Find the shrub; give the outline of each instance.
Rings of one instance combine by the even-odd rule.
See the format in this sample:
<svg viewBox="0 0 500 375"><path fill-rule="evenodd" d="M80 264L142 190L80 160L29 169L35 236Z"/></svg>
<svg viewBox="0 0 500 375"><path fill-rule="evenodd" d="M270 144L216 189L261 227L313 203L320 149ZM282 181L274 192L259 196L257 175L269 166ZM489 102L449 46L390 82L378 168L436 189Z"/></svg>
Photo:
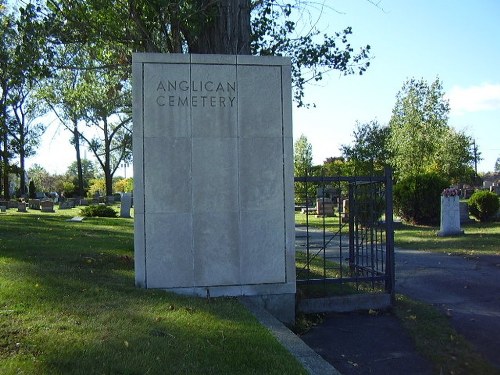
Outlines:
<svg viewBox="0 0 500 375"><path fill-rule="evenodd" d="M491 219L495 216L499 209L500 204L498 195L492 192L486 191L477 191L468 199L469 210L470 214L480 221L487 221Z"/></svg>
<svg viewBox="0 0 500 375"><path fill-rule="evenodd" d="M82 208L80 212L82 216L89 217L117 217L117 212L111 207L103 205L90 205L83 208Z"/></svg>
<svg viewBox="0 0 500 375"><path fill-rule="evenodd" d="M369 227L374 225L383 214L385 210L385 201L383 197L378 192L369 190L370 189L364 189L364 191L358 192L355 196L355 207L350 208L357 219L361 226L365 227Z"/></svg>
<svg viewBox="0 0 500 375"><path fill-rule="evenodd" d="M438 224L440 215L440 198L442 191L450 185L448 180L435 173L427 173L408 177L398 182L394 187L394 207L397 213L403 220L418 224Z"/></svg>

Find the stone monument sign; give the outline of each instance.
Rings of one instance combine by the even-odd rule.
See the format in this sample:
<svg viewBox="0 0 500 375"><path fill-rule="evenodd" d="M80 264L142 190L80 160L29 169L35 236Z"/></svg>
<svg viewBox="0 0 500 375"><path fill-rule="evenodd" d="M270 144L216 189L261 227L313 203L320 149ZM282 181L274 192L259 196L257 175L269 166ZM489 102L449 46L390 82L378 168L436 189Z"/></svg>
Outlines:
<svg viewBox="0 0 500 375"><path fill-rule="evenodd" d="M141 287L166 289L181 293L201 296L280 295L292 298L295 292L293 168L293 147L291 117L291 91L290 60L286 58L218 55L160 54L133 54L133 120L135 236L135 262L136 284Z"/></svg>

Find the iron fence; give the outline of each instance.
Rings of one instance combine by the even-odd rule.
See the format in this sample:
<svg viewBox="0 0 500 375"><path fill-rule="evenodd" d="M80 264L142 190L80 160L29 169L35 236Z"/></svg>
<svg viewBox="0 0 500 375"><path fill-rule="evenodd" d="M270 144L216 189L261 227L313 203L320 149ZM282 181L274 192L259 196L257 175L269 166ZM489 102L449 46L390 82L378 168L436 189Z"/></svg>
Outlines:
<svg viewBox="0 0 500 375"><path fill-rule="evenodd" d="M295 176L297 285L300 291L311 296L317 295L356 293L368 290L389 293L392 300L394 296L394 245L392 191L392 171L387 168L382 176Z"/></svg>

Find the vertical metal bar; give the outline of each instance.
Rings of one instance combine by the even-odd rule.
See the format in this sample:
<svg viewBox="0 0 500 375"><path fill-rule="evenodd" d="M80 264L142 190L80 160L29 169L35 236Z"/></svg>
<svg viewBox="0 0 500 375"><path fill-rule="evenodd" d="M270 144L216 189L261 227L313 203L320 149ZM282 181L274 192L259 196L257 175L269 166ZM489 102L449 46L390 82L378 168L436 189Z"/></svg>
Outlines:
<svg viewBox="0 0 500 375"><path fill-rule="evenodd" d="M321 199L322 209L321 211L322 213L323 244L322 246L323 256L323 269L324 287L326 291L326 277L327 279L326 264L326 224L325 201L325 188L324 175L324 171L322 168L322 172L321 175L322 179L320 187L322 195Z"/></svg>
<svg viewBox="0 0 500 375"><path fill-rule="evenodd" d="M311 275L310 268L310 247L309 224L309 209L308 186L308 171L306 168L306 173L304 185L305 190L306 208L305 215L306 213L306 262L307 284L309 284L310 276Z"/></svg>
<svg viewBox="0 0 500 375"><path fill-rule="evenodd" d="M386 202L386 221L385 219L386 227L386 280L385 287L386 291L390 293L391 297L391 303L395 303L395 270L394 247L394 237L393 214L393 203L392 198L393 194L392 177L392 171L389 167L385 167L385 174L386 194L385 198Z"/></svg>
<svg viewBox="0 0 500 375"><path fill-rule="evenodd" d="M342 191L340 179L338 181L338 211L337 209L338 215L338 222L339 244L339 264L340 270L339 274L341 279L343 278L343 252L342 223L342 216L340 216L345 214L342 209L342 199L343 193Z"/></svg>
<svg viewBox="0 0 500 375"><path fill-rule="evenodd" d="M353 183L349 183L348 194L348 204L349 210L348 214L349 226L349 266L351 273L354 269L355 261L355 243L354 212L355 204L354 200Z"/></svg>

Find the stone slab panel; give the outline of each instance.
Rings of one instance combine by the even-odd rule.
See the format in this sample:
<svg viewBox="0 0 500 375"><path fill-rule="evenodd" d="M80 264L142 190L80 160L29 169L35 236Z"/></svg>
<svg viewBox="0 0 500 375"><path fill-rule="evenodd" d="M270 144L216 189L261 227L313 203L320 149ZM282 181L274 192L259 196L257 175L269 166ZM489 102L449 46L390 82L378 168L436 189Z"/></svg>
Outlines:
<svg viewBox="0 0 500 375"><path fill-rule="evenodd" d="M144 64L144 137L191 137L191 114L190 116L191 87L190 70L189 65L163 64Z"/></svg>
<svg viewBox="0 0 500 375"><path fill-rule="evenodd" d="M283 167L283 148L282 139L278 137L272 138L248 138L240 139L240 148L239 165L240 169L239 174L240 181L244 181L249 183L240 183L240 206L242 210L266 210L270 209L282 211L284 202Z"/></svg>
<svg viewBox="0 0 500 375"><path fill-rule="evenodd" d="M148 213L183 213L191 211L191 140L188 138L146 138L144 142L146 151L144 155L144 163L148 166L144 173L145 187L145 211Z"/></svg>
<svg viewBox="0 0 500 375"><path fill-rule="evenodd" d="M193 226L191 214L148 214L145 221L146 247L146 282L148 288L168 288L194 286L194 275L192 245L191 235Z"/></svg>
<svg viewBox="0 0 500 375"><path fill-rule="evenodd" d="M284 216L283 211L277 210L265 210L259 211L241 211L241 247L246 250L241 253L241 279L243 284L276 283L282 283L286 282L285 273L285 249Z"/></svg>
<svg viewBox="0 0 500 375"><path fill-rule="evenodd" d="M239 224L238 211L234 212L226 212L220 213L216 212L200 213L195 213L193 217L193 236L195 281L195 285L200 286L209 286L240 285L240 263Z"/></svg>
<svg viewBox="0 0 500 375"><path fill-rule="evenodd" d="M281 95L272 95L271 93L281 92L281 71L280 67L245 66L238 66L238 85L239 117L238 119L241 138L250 137L254 138L271 137L277 137L281 138L283 134L282 111L282 99Z"/></svg>
<svg viewBox="0 0 500 375"><path fill-rule="evenodd" d="M193 65L191 69L192 91L192 110L191 114L192 118L192 133L193 137L202 137L206 138L221 137L236 137L238 132L237 123L237 90L236 67L232 65Z"/></svg>
<svg viewBox="0 0 500 375"><path fill-rule="evenodd" d="M234 211L238 210L238 146L236 138L193 138L192 144L193 148L192 173L193 209L194 212L215 212Z"/></svg>

